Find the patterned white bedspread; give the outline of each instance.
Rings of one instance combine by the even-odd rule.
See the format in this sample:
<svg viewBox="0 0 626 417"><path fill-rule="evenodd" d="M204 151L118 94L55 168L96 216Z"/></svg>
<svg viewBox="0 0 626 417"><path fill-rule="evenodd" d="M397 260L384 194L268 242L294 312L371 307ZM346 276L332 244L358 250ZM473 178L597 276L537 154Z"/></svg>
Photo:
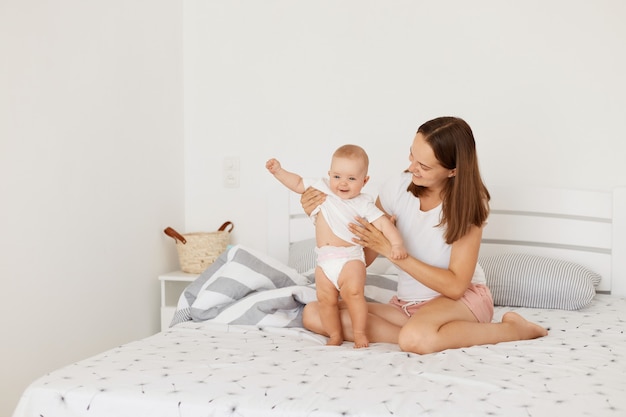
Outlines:
<svg viewBox="0 0 626 417"><path fill-rule="evenodd" d="M349 342L340 347L326 347L324 338L297 327L283 328L233 325L209 322L186 322L148 338L127 344L53 372L34 382L24 393L13 417L97 416L101 417L146 416L154 417L259 416L500 416L507 417L524 416L626 416L626 299L599 294L590 306L580 311L567 311L517 308L524 316L551 328L549 336L537 340L467 348L420 356L401 352L395 344L375 344L365 349L353 349ZM511 309L497 308L497 317Z"/></svg>

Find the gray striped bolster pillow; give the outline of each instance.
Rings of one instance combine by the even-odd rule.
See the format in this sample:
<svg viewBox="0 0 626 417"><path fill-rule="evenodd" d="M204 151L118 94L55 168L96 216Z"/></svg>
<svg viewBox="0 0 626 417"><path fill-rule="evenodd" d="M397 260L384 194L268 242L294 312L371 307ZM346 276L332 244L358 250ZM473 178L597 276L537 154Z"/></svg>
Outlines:
<svg viewBox="0 0 626 417"><path fill-rule="evenodd" d="M295 269L299 273L303 274L312 272L316 265L316 256L315 252L316 242L315 238L311 238L296 242L293 242L290 246L289 253L288 266Z"/></svg>
<svg viewBox="0 0 626 417"><path fill-rule="evenodd" d="M584 307L589 304L595 295L595 288L599 283L601 279L600 275L579 264L572 262L558 259L527 254L512 253L484 256L479 257L479 263L483 267L487 283L493 295L495 305L503 306L576 310Z"/></svg>

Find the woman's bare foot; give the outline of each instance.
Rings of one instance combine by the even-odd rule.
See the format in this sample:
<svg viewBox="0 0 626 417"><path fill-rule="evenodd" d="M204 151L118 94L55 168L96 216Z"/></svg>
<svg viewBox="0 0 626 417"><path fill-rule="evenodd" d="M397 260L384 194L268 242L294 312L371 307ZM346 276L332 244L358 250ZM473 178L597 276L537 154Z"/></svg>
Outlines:
<svg viewBox="0 0 626 417"><path fill-rule="evenodd" d="M545 336L549 333L545 328L537 324L530 322L518 314L514 312L508 312L503 315L502 319L502 323L507 323L513 326L513 327L517 332L520 340L529 340Z"/></svg>
<svg viewBox="0 0 626 417"><path fill-rule="evenodd" d="M354 332L354 348L359 348L368 347L369 345L369 341L365 333L363 332Z"/></svg>

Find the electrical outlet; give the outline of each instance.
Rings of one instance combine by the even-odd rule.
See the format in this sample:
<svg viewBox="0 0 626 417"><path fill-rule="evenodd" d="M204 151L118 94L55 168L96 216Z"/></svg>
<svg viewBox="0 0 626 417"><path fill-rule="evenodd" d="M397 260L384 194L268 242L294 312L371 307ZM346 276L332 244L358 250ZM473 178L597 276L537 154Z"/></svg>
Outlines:
<svg viewBox="0 0 626 417"><path fill-rule="evenodd" d="M225 157L223 161L223 183L224 187L229 188L238 188L240 180L240 172L239 168L240 164L238 157Z"/></svg>
<svg viewBox="0 0 626 417"><path fill-rule="evenodd" d="M239 171L239 166L240 164L239 159L240 158L231 156L229 157L225 157L223 161L223 170L226 171Z"/></svg>

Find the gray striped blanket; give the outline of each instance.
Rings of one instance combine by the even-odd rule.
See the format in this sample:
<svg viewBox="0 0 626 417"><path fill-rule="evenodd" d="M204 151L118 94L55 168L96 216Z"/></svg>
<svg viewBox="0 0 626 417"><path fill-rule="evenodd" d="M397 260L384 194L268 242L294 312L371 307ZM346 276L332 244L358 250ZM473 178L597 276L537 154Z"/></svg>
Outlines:
<svg viewBox="0 0 626 417"><path fill-rule="evenodd" d="M215 322L230 324L250 324L283 327L302 326L301 315L303 306L316 298L315 291L310 278L298 273L293 269L265 255L240 245L236 245L220 255L196 280L187 287L180 297L174 317L170 326L187 321L202 321L211 320Z"/></svg>
<svg viewBox="0 0 626 417"><path fill-rule="evenodd" d="M316 300L314 277L300 274L295 270L268 256L238 244L227 250L192 283L184 290L179 299L176 312L170 326L187 321L205 321L210 320L217 323L282 327L302 327L302 308L309 302ZM365 296L368 301L387 302L395 293L397 283L394 276L368 274L366 281Z"/></svg>

